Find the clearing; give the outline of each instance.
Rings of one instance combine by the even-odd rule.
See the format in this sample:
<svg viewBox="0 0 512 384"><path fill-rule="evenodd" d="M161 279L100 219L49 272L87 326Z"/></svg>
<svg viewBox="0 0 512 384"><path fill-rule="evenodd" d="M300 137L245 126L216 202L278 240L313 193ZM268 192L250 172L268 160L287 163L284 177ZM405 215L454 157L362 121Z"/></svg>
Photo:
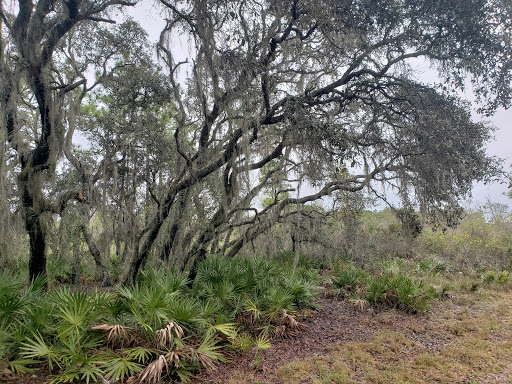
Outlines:
<svg viewBox="0 0 512 384"><path fill-rule="evenodd" d="M465 384L512 383L512 291L482 289L474 292L457 293L442 301L435 302L431 310L416 314L407 314L396 310L377 311L371 310L360 311L350 302L327 297L321 298L318 311L304 321L309 327L295 338L274 341L272 347L268 350L232 356L231 363L219 366L216 371L202 374L193 382L200 384L285 384L311 383L318 384L351 383L456 383Z"/></svg>

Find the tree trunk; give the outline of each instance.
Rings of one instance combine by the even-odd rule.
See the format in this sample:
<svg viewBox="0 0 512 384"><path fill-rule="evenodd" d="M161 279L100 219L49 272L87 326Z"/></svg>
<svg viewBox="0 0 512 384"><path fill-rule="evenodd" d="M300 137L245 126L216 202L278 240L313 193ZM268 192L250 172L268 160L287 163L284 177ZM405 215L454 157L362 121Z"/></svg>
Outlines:
<svg viewBox="0 0 512 384"><path fill-rule="evenodd" d="M72 280L72 284L75 285L79 283L80 279L79 280L80 274L80 266L81 262L80 257L80 240L76 238L73 242L73 247L72 251L73 255L73 259Z"/></svg>
<svg viewBox="0 0 512 384"><path fill-rule="evenodd" d="M40 276L46 277L47 273L46 264L46 241L41 224L40 215L35 214L31 208L27 206L27 211L25 220L26 224L26 229L29 235L29 247L30 251L29 268L29 277L31 282Z"/></svg>
<svg viewBox="0 0 512 384"><path fill-rule="evenodd" d="M109 286L112 284L111 280L105 265L100 251L93 239L86 225L82 225L81 229L86 243L88 247L90 252L94 259L96 264L96 272L97 278L101 283L102 287Z"/></svg>
<svg viewBox="0 0 512 384"><path fill-rule="evenodd" d="M40 205L33 191L38 189L39 179L37 175L28 176L30 165L22 164L23 170L18 180L19 188L21 192L22 204L22 212L25 223L25 227L29 236L29 280L33 281L40 276L47 277L46 258L46 238L41 221L41 213L35 209Z"/></svg>
<svg viewBox="0 0 512 384"><path fill-rule="evenodd" d="M174 246L175 244L176 237L180 228L183 224L183 218L185 214L191 191L189 188L178 197L177 202L177 206L175 210L174 215L173 222L169 229L165 243L160 255L160 259L163 261L168 262Z"/></svg>
<svg viewBox="0 0 512 384"><path fill-rule="evenodd" d="M300 243L300 221L301 215L300 206L301 205L297 204L297 222L296 231L295 235L293 239L294 243L293 244L293 249L294 257L292 269L292 270L294 274L299 261ZM297 200L299 197L299 192L297 192ZM299 191L299 187L297 190Z"/></svg>

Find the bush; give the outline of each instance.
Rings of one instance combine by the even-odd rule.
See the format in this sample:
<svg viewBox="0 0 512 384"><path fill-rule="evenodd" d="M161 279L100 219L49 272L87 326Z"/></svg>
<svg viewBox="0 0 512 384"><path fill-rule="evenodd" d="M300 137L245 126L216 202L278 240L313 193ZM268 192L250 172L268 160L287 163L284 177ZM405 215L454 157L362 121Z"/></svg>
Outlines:
<svg viewBox="0 0 512 384"><path fill-rule="evenodd" d="M314 299L314 273L309 281L306 273L291 273L291 265L262 259L247 260L237 259L231 260L217 256L206 259L200 266L196 278L191 287L186 274L170 270L146 270L132 287L121 287L115 292L73 292L64 287L48 293L42 291L42 281L26 286L17 278L5 273L0 274L0 359L9 361L10 369L17 373L27 372L36 367L46 365L53 376L52 383L69 382L95 382L104 379L115 381L134 377L141 382L155 383L164 378L187 382L195 371L201 368L211 369L215 361L223 361L223 351L227 348L265 348L268 344L268 337L285 337L295 333L303 327L294 314L301 308L311 307Z"/></svg>
<svg viewBox="0 0 512 384"><path fill-rule="evenodd" d="M449 264L452 271L460 271L467 272L472 270L486 268L503 269L508 267L512 258L512 221L510 217L497 222L487 221L480 210L467 215L455 229L437 230L431 228L424 230L417 240L416 249L419 254L434 256Z"/></svg>
<svg viewBox="0 0 512 384"><path fill-rule="evenodd" d="M334 266L333 271L334 276L331 280L335 286L341 289L345 296L352 296L352 301L357 305L362 307L362 300L370 305L377 306L382 306L401 309L408 312L414 312L427 309L431 301L438 296L434 288L423 283L409 278L402 273L395 270L389 271L379 275L374 274L370 274L351 264L345 263L342 267Z"/></svg>
<svg viewBox="0 0 512 384"><path fill-rule="evenodd" d="M333 267L333 271L334 277L332 280L333 284L338 287L350 292L355 290L358 284L364 285L366 283L368 276L362 269L358 268L353 265L349 263L341 263Z"/></svg>
<svg viewBox="0 0 512 384"><path fill-rule="evenodd" d="M482 279L484 283L488 284L495 283L495 282L502 286L506 284L510 281L510 272L506 270L501 270L503 271L496 272L492 270L489 270L482 274L481 279Z"/></svg>

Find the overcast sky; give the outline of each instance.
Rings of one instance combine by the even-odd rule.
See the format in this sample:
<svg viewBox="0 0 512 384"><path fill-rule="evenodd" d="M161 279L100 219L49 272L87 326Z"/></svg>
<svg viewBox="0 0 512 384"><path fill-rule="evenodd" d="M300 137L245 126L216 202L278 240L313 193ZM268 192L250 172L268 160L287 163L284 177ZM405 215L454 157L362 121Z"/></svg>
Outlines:
<svg viewBox="0 0 512 384"><path fill-rule="evenodd" d="M495 115L489 118L484 118L474 113L474 118L478 121L483 120L488 121L496 127L495 138L489 143L487 151L490 155L499 157L504 160L504 168L507 172L511 172L512 156L512 109L506 110L500 108ZM150 40L155 43L158 41L160 32L165 24L163 18L160 14L160 9L154 6L152 1L145 0L129 10L128 14L140 23L145 28L149 35ZM507 194L508 188L508 181L504 179L502 183L494 183L489 185L485 185L481 183L475 184L471 201L466 202L472 206L477 206L485 204L488 200L508 205L510 211L512 208L512 199L508 198ZM427 68L420 70L420 74L416 77L423 82L428 82L437 81L435 74ZM462 97L468 100L472 100L471 90L468 90ZM473 107L476 111L477 106Z"/></svg>

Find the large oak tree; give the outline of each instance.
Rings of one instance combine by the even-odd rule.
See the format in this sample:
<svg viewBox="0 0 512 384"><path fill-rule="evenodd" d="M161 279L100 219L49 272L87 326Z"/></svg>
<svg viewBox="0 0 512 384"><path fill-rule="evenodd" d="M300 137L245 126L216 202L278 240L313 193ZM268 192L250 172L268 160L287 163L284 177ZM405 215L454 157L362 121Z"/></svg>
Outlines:
<svg viewBox="0 0 512 384"><path fill-rule="evenodd" d="M94 44L79 45L71 33L80 21L101 22L100 13L114 2L21 3L17 16L2 12L11 47L2 46L2 71L9 74L2 89L5 140L20 156L18 184L27 230L31 239L31 277L44 273L44 234L39 223L42 212L61 212L73 197L97 210L118 229L118 243L124 242L122 282L133 281L150 255L194 272L196 263L210 252L232 254L279 222L310 214L303 206L339 191L355 193L364 189L378 193L377 184L394 185L406 204L419 206L425 213L449 213L457 208L457 200L468 195L474 180L488 180L499 172L497 163L484 153L490 127L471 121L469 106L449 93L470 85L481 102L481 112L491 114L498 106L508 107L511 101L512 55L512 5L506 0L405 0L387 1L365 0L288 0L159 1L167 20L158 45L159 62L167 78L158 73L157 64L145 59L129 69L130 55L119 58L119 68L103 81L94 97L88 99L85 71L73 64L76 58L91 55ZM96 150L88 164L63 146L67 161L81 176L85 200L74 189L63 190L56 201L50 202L42 184L63 154L55 143L69 143L59 126L88 133ZM16 108L27 99L20 90L26 85L38 108L37 138L32 145L23 140ZM439 72L445 88L422 85L413 70L419 59ZM76 75L76 82L54 82L62 70L57 64L56 45L65 39L70 71ZM78 87L83 91L66 105L58 100ZM312 194L298 193L297 189L306 183L317 187ZM44 33L25 34L38 21ZM74 109L71 121L58 107ZM259 201L264 193L271 197L261 209Z"/></svg>

